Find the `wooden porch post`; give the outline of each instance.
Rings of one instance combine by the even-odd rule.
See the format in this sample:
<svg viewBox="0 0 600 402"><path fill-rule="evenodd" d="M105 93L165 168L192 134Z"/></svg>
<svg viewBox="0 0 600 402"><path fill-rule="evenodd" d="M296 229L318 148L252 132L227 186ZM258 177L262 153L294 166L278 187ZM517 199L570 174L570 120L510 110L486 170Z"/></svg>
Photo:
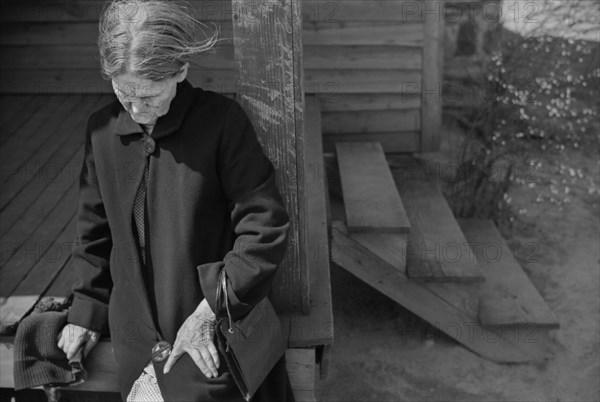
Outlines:
<svg viewBox="0 0 600 402"><path fill-rule="evenodd" d="M444 25L444 0L422 0L422 16L424 33L423 56L423 74L421 86L422 102L422 116L421 152L438 151L440 146L440 137L443 96L442 92L443 84L442 77Z"/></svg>
<svg viewBox="0 0 600 402"><path fill-rule="evenodd" d="M307 250L305 224L301 221L305 214L303 114L304 104L302 58L302 17L299 0L271 0L267 1L245 0L232 0L232 10L237 98L253 123L259 140L277 171L277 183L284 199L291 221L287 256L276 277L271 296L276 307L283 312L309 312L309 281L305 253L301 250Z"/></svg>

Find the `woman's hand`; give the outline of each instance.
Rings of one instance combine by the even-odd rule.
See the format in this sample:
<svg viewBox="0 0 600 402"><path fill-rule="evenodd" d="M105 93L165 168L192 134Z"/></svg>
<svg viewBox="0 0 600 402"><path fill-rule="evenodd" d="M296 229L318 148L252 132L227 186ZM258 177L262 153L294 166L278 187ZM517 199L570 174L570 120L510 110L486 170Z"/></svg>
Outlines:
<svg viewBox="0 0 600 402"><path fill-rule="evenodd" d="M58 343L58 347L65 352L69 360L73 358L80 350L83 346L83 356L86 356L89 352L98 342L101 334L73 324L67 324L59 334Z"/></svg>
<svg viewBox="0 0 600 402"><path fill-rule="evenodd" d="M216 317L205 298L193 313L188 317L179 330L170 355L164 367L163 373L167 374L175 363L184 353L188 353L195 363L205 376L209 378L218 376L218 369L220 364L218 353L213 340L215 331Z"/></svg>

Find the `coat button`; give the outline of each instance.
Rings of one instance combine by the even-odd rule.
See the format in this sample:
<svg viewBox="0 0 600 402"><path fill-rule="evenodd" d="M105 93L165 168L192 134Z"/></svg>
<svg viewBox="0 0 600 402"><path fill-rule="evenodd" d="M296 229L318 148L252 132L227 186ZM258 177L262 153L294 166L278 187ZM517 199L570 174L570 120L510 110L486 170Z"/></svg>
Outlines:
<svg viewBox="0 0 600 402"><path fill-rule="evenodd" d="M147 154L151 154L155 151L156 145L155 140L149 137L146 137L145 142L145 150Z"/></svg>
<svg viewBox="0 0 600 402"><path fill-rule="evenodd" d="M159 341L161 342L156 343L152 349L152 360L158 363L163 361L168 358L171 352L172 348L168 342L164 341Z"/></svg>

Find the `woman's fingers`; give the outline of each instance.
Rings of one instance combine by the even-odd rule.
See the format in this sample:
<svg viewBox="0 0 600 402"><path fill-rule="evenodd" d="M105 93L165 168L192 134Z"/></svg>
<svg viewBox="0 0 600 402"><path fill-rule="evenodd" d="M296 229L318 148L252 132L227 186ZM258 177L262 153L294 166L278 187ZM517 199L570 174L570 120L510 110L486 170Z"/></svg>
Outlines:
<svg viewBox="0 0 600 402"><path fill-rule="evenodd" d="M83 357L98 343L100 335L99 333L91 330L71 324L67 324L59 333L57 341L57 345L66 355L68 359L72 359L83 347Z"/></svg>
<svg viewBox="0 0 600 402"><path fill-rule="evenodd" d="M58 348L64 351L64 337L62 336L62 332L64 331L60 331L58 335L58 340L57 344Z"/></svg>
<svg viewBox="0 0 600 402"><path fill-rule="evenodd" d="M202 346L199 350L201 356L208 367L212 375L212 376L217 377L218 375L217 366L211 354L206 346Z"/></svg>
<svg viewBox="0 0 600 402"><path fill-rule="evenodd" d="M217 370L220 366L220 362L218 352L213 341L209 340L207 347L208 350L211 356Z"/></svg>
<svg viewBox="0 0 600 402"><path fill-rule="evenodd" d="M176 345L173 349L163 369L164 374L168 373L177 361L184 353L188 353L194 362L204 375L209 378L218 376L218 364L214 360L212 354L207 347L203 346L198 348L190 347L184 347L176 343Z"/></svg>
<svg viewBox="0 0 600 402"><path fill-rule="evenodd" d="M83 352L83 357L87 356L87 355L94 347L99 341L99 337L95 336L96 337L92 336L86 342L84 346Z"/></svg>
<svg viewBox="0 0 600 402"><path fill-rule="evenodd" d="M72 359L83 345L84 341L81 337L77 337L72 342L68 344L65 352L66 352L67 359Z"/></svg>
<svg viewBox="0 0 600 402"><path fill-rule="evenodd" d="M211 357L206 348L201 348L200 350L196 349L192 349L189 353L195 363L200 370L207 378L215 377L219 376L217 372Z"/></svg>
<svg viewBox="0 0 600 402"><path fill-rule="evenodd" d="M166 374L169 372L173 365L174 365L184 352L183 348L181 346L180 342L176 341L171 352L163 369L163 373Z"/></svg>

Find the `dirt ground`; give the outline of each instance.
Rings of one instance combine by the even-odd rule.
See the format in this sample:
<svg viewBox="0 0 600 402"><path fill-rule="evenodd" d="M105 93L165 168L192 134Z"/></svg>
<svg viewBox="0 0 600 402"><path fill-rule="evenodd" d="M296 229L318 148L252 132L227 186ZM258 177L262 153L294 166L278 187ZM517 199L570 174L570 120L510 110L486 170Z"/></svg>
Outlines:
<svg viewBox="0 0 600 402"><path fill-rule="evenodd" d="M544 365L512 365L498 364L481 358L444 335L339 267L332 267L332 286L335 322L335 341L328 379L318 383L320 401L528 401L600 401L600 306L599 165L597 151L565 150L563 154L539 153L536 157L541 164L535 167L529 180L514 186L510 192L511 202L517 212L509 245L514 253L526 248L528 257L521 264L560 322L560 329L553 331L552 355ZM430 160L451 161L460 137L456 129L447 128L444 133L445 140L441 153L426 155Z"/></svg>

